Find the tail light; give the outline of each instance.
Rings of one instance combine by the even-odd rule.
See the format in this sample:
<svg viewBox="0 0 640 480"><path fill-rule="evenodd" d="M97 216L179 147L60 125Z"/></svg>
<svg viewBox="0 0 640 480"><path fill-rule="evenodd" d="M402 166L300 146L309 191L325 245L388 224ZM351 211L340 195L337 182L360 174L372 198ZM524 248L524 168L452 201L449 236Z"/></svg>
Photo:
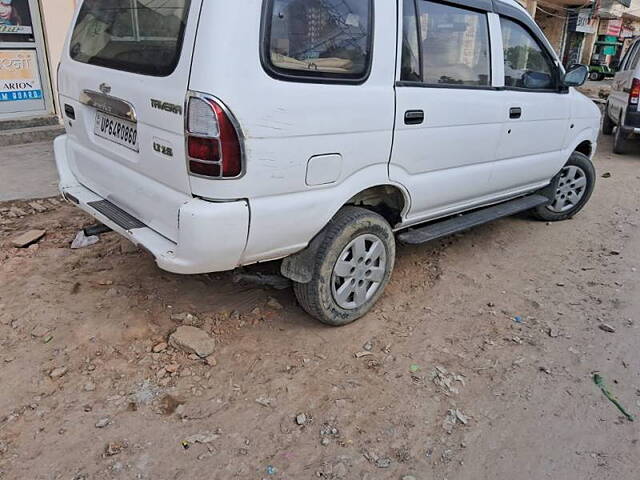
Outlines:
<svg viewBox="0 0 640 480"><path fill-rule="evenodd" d="M633 105L637 109L640 97L640 79L636 78L634 78L632 82L632 84L629 96L629 105Z"/></svg>
<svg viewBox="0 0 640 480"><path fill-rule="evenodd" d="M243 170L243 157L239 133L234 124L230 113L219 101L209 97L200 95L189 97L188 104L186 127L187 156L189 172L195 175L214 178L234 178L240 176Z"/></svg>

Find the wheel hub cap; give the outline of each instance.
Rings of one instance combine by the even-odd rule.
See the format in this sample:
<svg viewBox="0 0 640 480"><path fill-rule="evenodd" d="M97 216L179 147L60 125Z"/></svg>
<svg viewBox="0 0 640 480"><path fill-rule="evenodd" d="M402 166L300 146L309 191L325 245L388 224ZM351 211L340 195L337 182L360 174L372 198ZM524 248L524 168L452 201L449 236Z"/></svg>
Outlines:
<svg viewBox="0 0 640 480"><path fill-rule="evenodd" d="M574 208L582 199L586 193L587 179L585 172L580 167L574 166L567 166L562 170L553 202L546 208L555 213L564 213Z"/></svg>
<svg viewBox="0 0 640 480"><path fill-rule="evenodd" d="M350 310L359 308L375 295L385 277L387 265L386 249L382 241L377 236L370 234L364 234L351 241L339 255L333 270L331 281L333 298L341 308Z"/></svg>

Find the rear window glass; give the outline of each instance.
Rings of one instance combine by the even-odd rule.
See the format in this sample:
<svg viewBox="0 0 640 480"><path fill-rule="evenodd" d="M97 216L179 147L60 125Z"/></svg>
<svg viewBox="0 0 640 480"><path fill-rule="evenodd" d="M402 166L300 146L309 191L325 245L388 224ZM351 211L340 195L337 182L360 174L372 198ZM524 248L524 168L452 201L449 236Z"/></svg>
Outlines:
<svg viewBox="0 0 640 480"><path fill-rule="evenodd" d="M269 0L266 23L266 59L271 69L288 76L313 77L361 80L368 75L371 51L372 29L372 8L370 0Z"/></svg>
<svg viewBox="0 0 640 480"><path fill-rule="evenodd" d="M189 8L190 0L84 0L74 28L70 45L70 54L73 59L80 62L147 75L164 76L171 74L177 65L182 47L183 36Z"/></svg>

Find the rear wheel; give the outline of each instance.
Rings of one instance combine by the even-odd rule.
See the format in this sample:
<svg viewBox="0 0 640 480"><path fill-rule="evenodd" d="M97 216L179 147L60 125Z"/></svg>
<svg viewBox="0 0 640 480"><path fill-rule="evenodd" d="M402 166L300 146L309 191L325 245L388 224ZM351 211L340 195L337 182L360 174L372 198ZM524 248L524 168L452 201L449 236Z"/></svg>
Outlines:
<svg viewBox="0 0 640 480"><path fill-rule="evenodd" d="M613 132L615 125L611 119L611 118L608 113L609 107L607 103L603 116L602 131L603 135L611 135Z"/></svg>
<svg viewBox="0 0 640 480"><path fill-rule="evenodd" d="M585 154L574 152L565 166L560 173L553 201L549 204L535 208L532 213L537 218L544 221L560 221L573 217L584 207L589 200L595 187L596 173L592 162Z"/></svg>
<svg viewBox="0 0 640 480"><path fill-rule="evenodd" d="M311 315L325 324L339 326L351 323L368 313L380 297L388 283L395 263L395 240L390 224L381 216L368 210L357 207L344 207L324 229L322 242L315 253L312 278L309 283L294 283L294 291L301 306Z"/></svg>
<svg viewBox="0 0 640 480"><path fill-rule="evenodd" d="M599 80L599 73L597 72L591 72L589 75L589 79L593 81L595 81Z"/></svg>
<svg viewBox="0 0 640 480"><path fill-rule="evenodd" d="M613 148L613 152L617 154L626 154L628 150L629 142L628 135L622 127L622 120L621 118L615 130Z"/></svg>

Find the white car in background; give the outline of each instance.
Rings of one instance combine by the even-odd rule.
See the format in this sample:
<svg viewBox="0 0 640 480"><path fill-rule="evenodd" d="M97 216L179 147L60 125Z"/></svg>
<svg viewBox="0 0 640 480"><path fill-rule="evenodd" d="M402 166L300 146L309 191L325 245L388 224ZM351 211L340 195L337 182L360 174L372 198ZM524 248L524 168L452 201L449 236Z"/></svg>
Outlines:
<svg viewBox="0 0 640 480"><path fill-rule="evenodd" d="M640 133L640 112L638 108L640 97L640 40L636 39L629 48L620 62L620 66L613 79L610 93L605 107L602 130L605 135L610 135L615 132L613 146L614 153L621 154L627 153L633 137Z"/></svg>

